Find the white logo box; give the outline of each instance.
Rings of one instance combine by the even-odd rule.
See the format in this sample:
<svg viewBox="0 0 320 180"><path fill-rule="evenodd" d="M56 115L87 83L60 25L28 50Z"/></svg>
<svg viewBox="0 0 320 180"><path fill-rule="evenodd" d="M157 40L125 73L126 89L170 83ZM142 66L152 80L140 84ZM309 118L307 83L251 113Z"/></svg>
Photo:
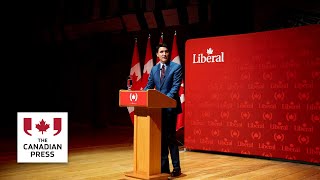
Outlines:
<svg viewBox="0 0 320 180"><path fill-rule="evenodd" d="M17 112L17 163L68 163L68 112Z"/></svg>

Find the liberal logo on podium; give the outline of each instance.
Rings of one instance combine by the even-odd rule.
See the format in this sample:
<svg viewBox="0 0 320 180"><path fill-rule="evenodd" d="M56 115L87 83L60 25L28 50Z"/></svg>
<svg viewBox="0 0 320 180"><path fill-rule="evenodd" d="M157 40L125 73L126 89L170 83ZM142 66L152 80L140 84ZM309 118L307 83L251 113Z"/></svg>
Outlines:
<svg viewBox="0 0 320 180"><path fill-rule="evenodd" d="M68 112L17 112L17 163L67 163L68 161Z"/></svg>
<svg viewBox="0 0 320 180"><path fill-rule="evenodd" d="M137 102L138 98L138 94L136 93L130 93L129 99L130 97L130 102L133 103Z"/></svg>

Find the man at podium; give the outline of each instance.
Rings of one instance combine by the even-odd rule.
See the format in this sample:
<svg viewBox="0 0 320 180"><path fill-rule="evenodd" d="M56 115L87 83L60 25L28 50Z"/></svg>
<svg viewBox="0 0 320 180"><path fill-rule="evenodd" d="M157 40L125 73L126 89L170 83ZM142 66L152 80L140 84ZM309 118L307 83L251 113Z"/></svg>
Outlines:
<svg viewBox="0 0 320 180"><path fill-rule="evenodd" d="M176 127L177 115L182 112L179 94L178 95L179 90L182 80L182 66L176 63L169 60L169 51L166 44L162 43L156 47L156 54L160 61L159 63L152 67L149 78L148 77L148 82L144 90L155 89L171 98L175 99L177 103L177 108L162 108L162 126L161 149L161 173L166 173L170 174L169 161L168 156L170 151L173 168L171 175L173 177L181 175L181 171L179 153L178 144L176 138Z"/></svg>

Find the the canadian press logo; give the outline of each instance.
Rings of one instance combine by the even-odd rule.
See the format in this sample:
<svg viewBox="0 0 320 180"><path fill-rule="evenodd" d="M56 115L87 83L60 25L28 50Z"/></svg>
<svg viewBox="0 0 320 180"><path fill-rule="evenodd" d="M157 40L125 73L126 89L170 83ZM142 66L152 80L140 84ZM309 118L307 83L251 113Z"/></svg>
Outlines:
<svg viewBox="0 0 320 180"><path fill-rule="evenodd" d="M224 61L224 52L219 52L221 53L217 54L213 52L214 50L210 47L211 48L206 49L206 55L202 53L196 54L194 53L192 54L193 58L193 64L197 64L210 63L223 63Z"/></svg>
<svg viewBox="0 0 320 180"><path fill-rule="evenodd" d="M68 112L17 112L17 163L67 163L68 161Z"/></svg>

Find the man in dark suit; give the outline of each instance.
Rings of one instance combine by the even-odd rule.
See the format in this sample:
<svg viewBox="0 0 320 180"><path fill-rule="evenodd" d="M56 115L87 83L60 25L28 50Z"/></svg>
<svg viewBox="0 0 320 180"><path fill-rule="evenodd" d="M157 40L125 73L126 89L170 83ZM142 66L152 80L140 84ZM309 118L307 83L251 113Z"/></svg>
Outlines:
<svg viewBox="0 0 320 180"><path fill-rule="evenodd" d="M159 44L156 48L156 54L160 61L159 63L152 67L149 78L148 77L148 82L144 90L151 89L155 89L171 98L175 99L177 103L177 108L163 108L162 113L162 122L161 157L161 173L170 173L169 162L168 157L169 153L168 148L170 152L173 167L173 171L171 172L171 176L175 177L181 175L181 169L180 164L178 144L176 138L176 127L177 115L182 112L179 94L178 94L182 79L182 69L181 65L173 62L169 60L169 52L166 44L162 43L164 44Z"/></svg>

